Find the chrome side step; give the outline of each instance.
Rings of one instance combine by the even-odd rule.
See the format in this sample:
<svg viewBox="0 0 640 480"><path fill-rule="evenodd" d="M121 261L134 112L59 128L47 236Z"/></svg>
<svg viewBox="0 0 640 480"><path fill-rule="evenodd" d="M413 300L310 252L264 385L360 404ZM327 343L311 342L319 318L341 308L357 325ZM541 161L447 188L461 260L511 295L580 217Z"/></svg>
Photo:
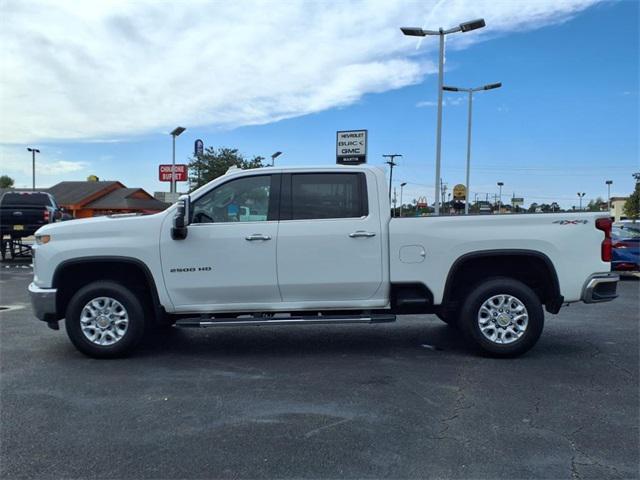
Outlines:
<svg viewBox="0 0 640 480"><path fill-rule="evenodd" d="M188 328L224 327L245 326L273 326L296 325L342 324L371 323L388 323L396 321L396 315L387 314L374 314L372 315L334 315L312 316L268 317L255 317L232 319L227 317L219 319L208 319L204 320L199 318L177 320L175 327Z"/></svg>

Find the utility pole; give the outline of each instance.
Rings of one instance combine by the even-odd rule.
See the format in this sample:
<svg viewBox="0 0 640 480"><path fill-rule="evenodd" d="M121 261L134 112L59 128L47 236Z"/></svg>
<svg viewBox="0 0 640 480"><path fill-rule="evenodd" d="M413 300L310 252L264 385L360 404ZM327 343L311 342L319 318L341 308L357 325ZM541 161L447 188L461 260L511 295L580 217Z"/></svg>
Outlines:
<svg viewBox="0 0 640 480"><path fill-rule="evenodd" d="M406 187L407 182L403 182L400 186L400 217L404 216L403 215L403 189L405 185Z"/></svg>
<svg viewBox="0 0 640 480"><path fill-rule="evenodd" d="M446 200L446 192L448 188L446 184L440 178L440 183L441 199L441 203L444 204Z"/></svg>
<svg viewBox="0 0 640 480"><path fill-rule="evenodd" d="M395 215L397 207L397 194L395 186L393 189L393 215L391 216L395 217Z"/></svg>
<svg viewBox="0 0 640 480"><path fill-rule="evenodd" d="M32 148L29 147L26 149L32 153L32 190L36 191L35 190L35 155L36 153L40 153L40 149Z"/></svg>
<svg viewBox="0 0 640 480"><path fill-rule="evenodd" d="M392 176L393 174L393 169L397 164L393 161L397 157L402 157L402 155L400 154L386 154L382 155L384 158L388 158L390 159L384 163L388 164L390 167L389 190L389 200L391 203Z"/></svg>

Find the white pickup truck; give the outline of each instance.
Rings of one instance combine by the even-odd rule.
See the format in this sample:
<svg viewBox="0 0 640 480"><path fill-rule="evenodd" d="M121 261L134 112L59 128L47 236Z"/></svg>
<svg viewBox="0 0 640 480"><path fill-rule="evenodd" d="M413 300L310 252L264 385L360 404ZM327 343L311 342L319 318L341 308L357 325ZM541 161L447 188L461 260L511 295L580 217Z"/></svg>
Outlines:
<svg viewBox="0 0 640 480"><path fill-rule="evenodd" d="M539 338L544 324L543 308L556 314L563 304L581 301L591 303L615 299L618 277L610 272L611 222L605 213L470 216L413 218L391 218L385 173L377 167L336 165L327 167L236 169L191 193L162 213L148 216L111 216L46 225L37 231L34 253L34 279L28 288L36 316L55 329L64 317L69 338L79 350L93 357L113 357L132 352L147 327L277 325L332 323L375 323L395 320L396 313L433 313L463 334L483 352L497 356L514 356L529 350Z"/></svg>

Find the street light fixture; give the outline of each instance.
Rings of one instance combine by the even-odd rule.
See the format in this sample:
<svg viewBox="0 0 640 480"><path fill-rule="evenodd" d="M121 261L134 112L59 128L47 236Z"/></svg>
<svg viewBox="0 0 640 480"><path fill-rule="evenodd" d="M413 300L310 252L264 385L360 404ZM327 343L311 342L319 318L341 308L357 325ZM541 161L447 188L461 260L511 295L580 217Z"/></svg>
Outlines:
<svg viewBox="0 0 640 480"><path fill-rule="evenodd" d="M277 151L271 155L272 162L271 166L275 166L274 165L275 158L279 157L282 153L281 151Z"/></svg>
<svg viewBox="0 0 640 480"><path fill-rule="evenodd" d="M403 189L407 184L407 182L403 182L400 186L401 187L400 204L400 217L404 216L403 215Z"/></svg>
<svg viewBox="0 0 640 480"><path fill-rule="evenodd" d="M498 83L488 84L479 87L471 88L464 88L449 86L443 86L443 90L454 92L468 92L468 120L467 143L467 153L466 176L466 192L465 211L465 215L468 215L469 211L470 181L470 169L471 147L472 110L472 104L473 92L482 91L500 88L503 84L499 81Z"/></svg>
<svg viewBox="0 0 640 480"><path fill-rule="evenodd" d="M27 151L28 151L32 153L32 190L36 191L35 190L35 154L37 153L41 153L39 149L27 147Z"/></svg>
<svg viewBox="0 0 640 480"><path fill-rule="evenodd" d="M176 137L182 134L186 129L186 128L178 126L173 131L169 132L172 137L173 152L172 157L172 168L171 185L170 189L171 193L176 193L175 168L175 141Z"/></svg>
<svg viewBox="0 0 640 480"><path fill-rule="evenodd" d="M610 215L611 211L611 199L610 192L611 186L613 183L613 181L611 180L606 180L605 182L607 186L608 192L607 198L608 196L608 203L607 201L608 207L608 211Z"/></svg>
<svg viewBox="0 0 640 480"><path fill-rule="evenodd" d="M580 193L579 191L577 194L579 198L579 210L582 211L582 200L585 195L585 192Z"/></svg>
<svg viewBox="0 0 640 480"><path fill-rule="evenodd" d="M389 192L389 202L391 202L392 177L393 173L393 169L397 164L393 161L397 157L402 157L402 155L400 154L384 154L382 155L384 158L388 158L390 159L384 163L387 163L390 167Z"/></svg>
<svg viewBox="0 0 640 480"><path fill-rule="evenodd" d="M442 98L443 76L444 52L444 39L447 34L459 32L467 32L484 27L485 23L484 19L478 19L459 24L458 26L446 30L442 28L436 30L425 30L421 28L413 27L402 27L401 30L405 36L416 36L421 37L439 35L439 59L438 82L438 100L437 119L436 142L436 160L435 183L435 215L439 215L440 209L440 188L441 146L442 116Z"/></svg>
<svg viewBox="0 0 640 480"><path fill-rule="evenodd" d="M499 191L498 208L498 212L500 215L501 211L502 204L501 202L502 192L502 188L504 185L504 183L502 182L497 182L497 186L499 187Z"/></svg>

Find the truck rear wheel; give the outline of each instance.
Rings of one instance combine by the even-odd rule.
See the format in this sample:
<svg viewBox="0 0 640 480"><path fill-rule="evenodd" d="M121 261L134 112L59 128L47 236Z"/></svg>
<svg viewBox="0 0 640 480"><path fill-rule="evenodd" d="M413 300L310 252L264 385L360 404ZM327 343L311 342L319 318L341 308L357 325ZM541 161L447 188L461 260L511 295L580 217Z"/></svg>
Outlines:
<svg viewBox="0 0 640 480"><path fill-rule="evenodd" d="M475 286L466 298L461 311L459 323L466 336L485 353L497 357L513 357L523 354L535 345L542 332L544 324L544 314L540 300L534 291L522 282L505 276L488 280Z"/></svg>
<svg viewBox="0 0 640 480"><path fill-rule="evenodd" d="M112 358L124 356L131 352L141 339L145 329L145 318L143 304L129 289L120 284L109 281L97 281L89 284L79 290L72 298L67 307L65 323L67 333L71 341L78 350L89 356L97 358Z"/></svg>

